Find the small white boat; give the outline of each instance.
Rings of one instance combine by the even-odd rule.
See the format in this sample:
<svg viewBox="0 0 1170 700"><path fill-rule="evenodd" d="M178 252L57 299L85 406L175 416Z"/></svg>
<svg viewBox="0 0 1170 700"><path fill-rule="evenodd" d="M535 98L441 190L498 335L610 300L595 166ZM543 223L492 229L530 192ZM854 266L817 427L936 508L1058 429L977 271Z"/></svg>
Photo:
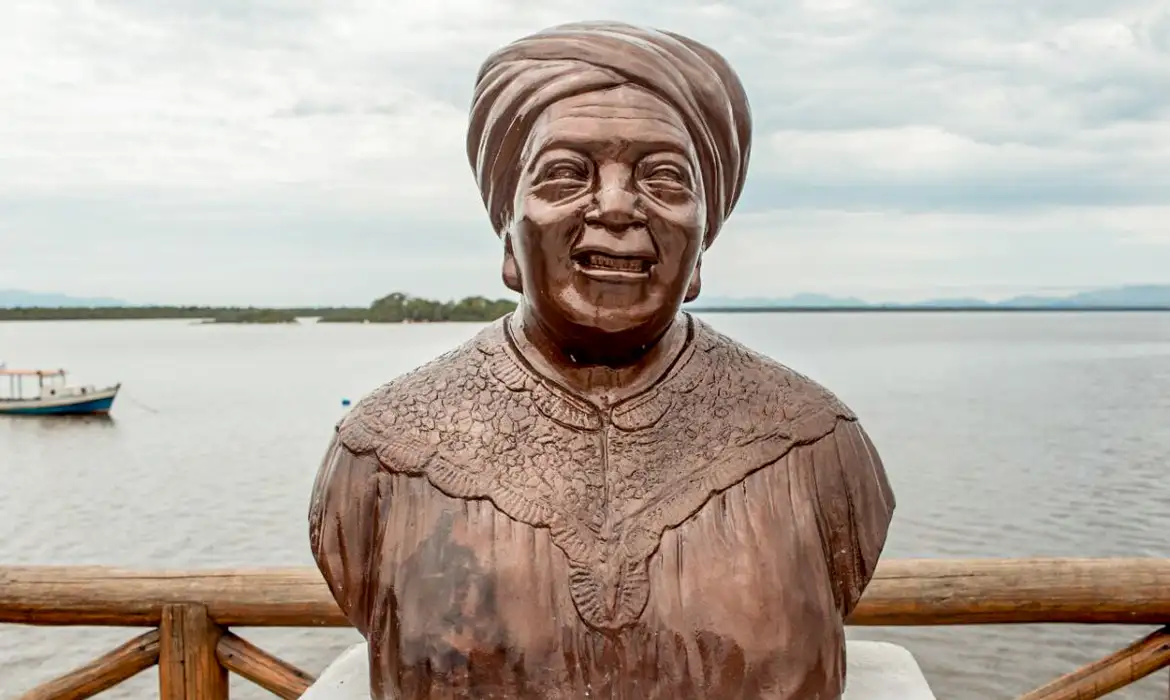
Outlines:
<svg viewBox="0 0 1170 700"><path fill-rule="evenodd" d="M99 388L90 385L74 386L66 384L66 372L62 370L29 370L7 369L0 365L0 414L39 415L67 415L108 414L120 388L120 383L109 387ZM26 395L24 381L35 379L37 388L34 396Z"/></svg>

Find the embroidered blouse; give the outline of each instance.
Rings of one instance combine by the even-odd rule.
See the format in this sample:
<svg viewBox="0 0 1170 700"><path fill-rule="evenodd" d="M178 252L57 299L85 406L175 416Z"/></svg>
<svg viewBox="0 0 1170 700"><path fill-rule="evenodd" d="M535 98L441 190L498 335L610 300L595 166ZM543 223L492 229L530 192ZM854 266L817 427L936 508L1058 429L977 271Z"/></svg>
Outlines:
<svg viewBox="0 0 1170 700"><path fill-rule="evenodd" d="M340 424L317 477L309 513L313 553L341 609L369 641L372 693L376 700L438 698L673 700L711 699L833 700L844 692L844 620L856 604L881 553L895 503L881 460L853 413L820 385L688 317L688 344L657 385L604 411L534 369L517 348L503 318L464 345L391 382L361 401Z"/></svg>

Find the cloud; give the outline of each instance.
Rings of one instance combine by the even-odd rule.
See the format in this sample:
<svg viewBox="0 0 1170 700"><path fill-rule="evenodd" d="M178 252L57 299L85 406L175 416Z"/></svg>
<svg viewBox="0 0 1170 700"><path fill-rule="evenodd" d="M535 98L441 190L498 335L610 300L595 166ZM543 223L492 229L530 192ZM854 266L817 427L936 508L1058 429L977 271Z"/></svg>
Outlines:
<svg viewBox="0 0 1170 700"><path fill-rule="evenodd" d="M914 296L950 284L977 291L1042 286L1079 287L1166 279L1170 253L1164 221L1170 188L1170 9L1156 0L947 3L847 0L687 2L637 7L601 0L583 18L579 3L470 0L379 2L372 0L9 0L0 14L0 285L155 301L287 303L361 303L392 288L436 296L500 292L497 243L488 226L463 153L466 110L476 69L490 50L513 38L555 23L584 18L618 18L687 33L721 50L744 77L756 117L753 163L744 198L705 268L708 289L735 296L813 291Z"/></svg>

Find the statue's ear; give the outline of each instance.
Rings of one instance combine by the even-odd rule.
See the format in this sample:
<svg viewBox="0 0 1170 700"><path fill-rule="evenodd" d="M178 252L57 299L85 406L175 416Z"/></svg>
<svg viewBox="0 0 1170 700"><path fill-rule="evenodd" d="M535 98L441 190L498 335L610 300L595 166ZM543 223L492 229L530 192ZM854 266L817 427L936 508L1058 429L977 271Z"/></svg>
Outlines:
<svg viewBox="0 0 1170 700"><path fill-rule="evenodd" d="M517 293L522 293L522 281L518 265L514 253L512 241L512 236L510 232L504 233L504 256L502 268L502 278L504 283L507 288Z"/></svg>
<svg viewBox="0 0 1170 700"><path fill-rule="evenodd" d="M702 257L700 257L696 264L688 285L684 299L684 303L688 303L693 301L699 297L701 290L701 275Z"/></svg>

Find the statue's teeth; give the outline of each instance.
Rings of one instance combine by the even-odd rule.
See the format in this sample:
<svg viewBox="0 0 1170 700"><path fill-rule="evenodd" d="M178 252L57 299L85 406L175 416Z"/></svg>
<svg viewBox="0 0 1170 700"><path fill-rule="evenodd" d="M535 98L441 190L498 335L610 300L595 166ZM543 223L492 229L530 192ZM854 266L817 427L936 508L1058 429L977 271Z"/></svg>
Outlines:
<svg viewBox="0 0 1170 700"><path fill-rule="evenodd" d="M589 258L589 265L596 267L625 271L640 272L644 270L644 261L638 259L616 258L599 254L591 254Z"/></svg>

